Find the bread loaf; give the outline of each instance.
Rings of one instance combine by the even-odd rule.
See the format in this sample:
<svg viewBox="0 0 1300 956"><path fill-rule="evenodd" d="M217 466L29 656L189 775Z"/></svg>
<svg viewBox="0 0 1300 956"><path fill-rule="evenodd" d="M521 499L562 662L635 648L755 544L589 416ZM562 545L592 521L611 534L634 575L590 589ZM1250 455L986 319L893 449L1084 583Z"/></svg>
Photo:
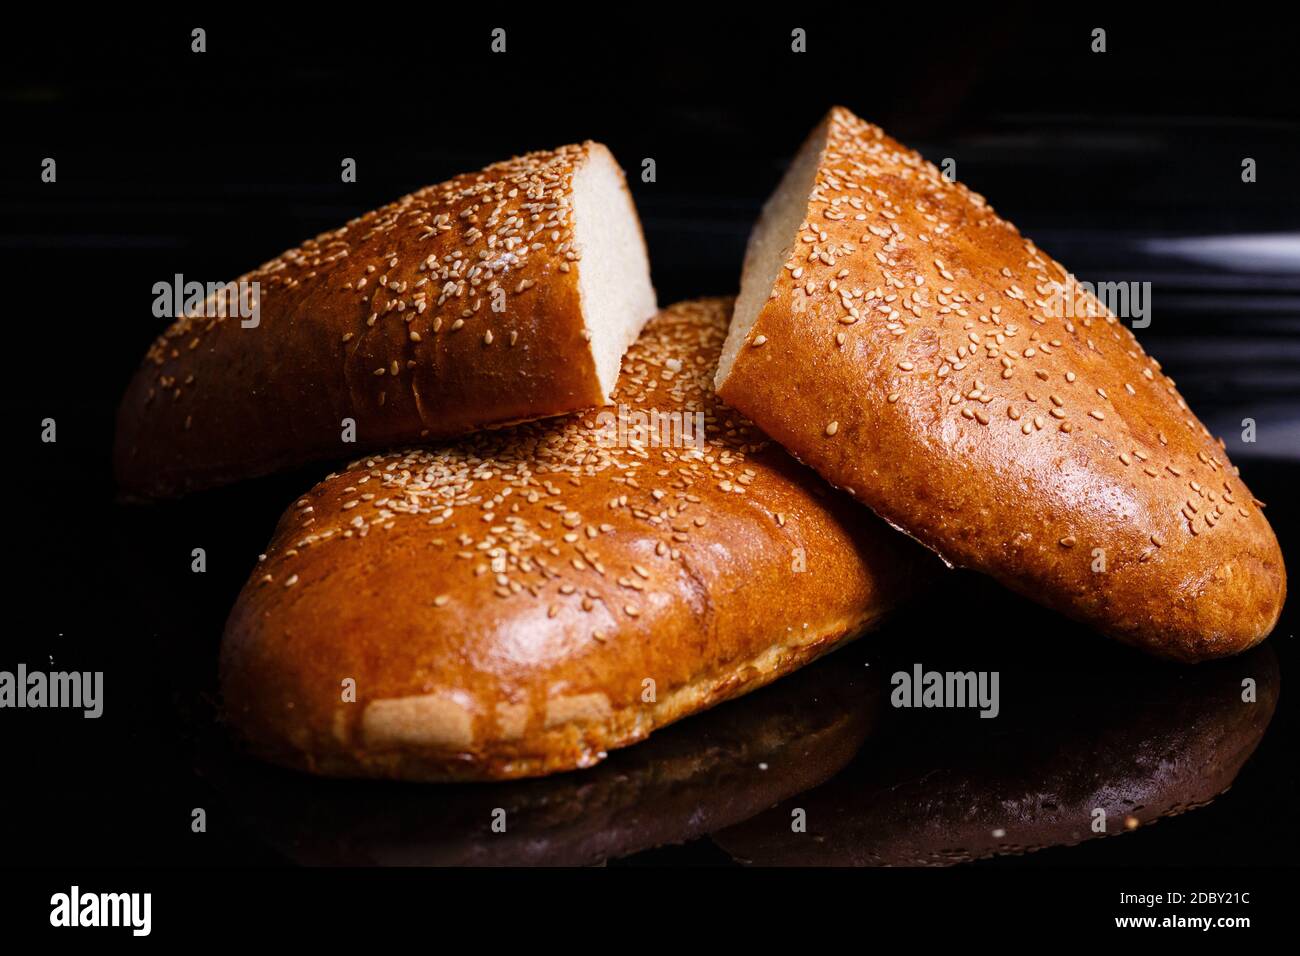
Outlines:
<svg viewBox="0 0 1300 956"><path fill-rule="evenodd" d="M1267 636L1278 618L1286 590L1283 560L1272 530L1224 451L1187 407L1174 386L1121 322L1059 265L992 212L981 197L943 176L932 164L842 108L833 109L811 136L762 214L748 246L741 289L716 380L719 395L820 474L953 563L986 572L1015 590L1155 654L1190 661L1236 653Z"/></svg>
<svg viewBox="0 0 1300 956"><path fill-rule="evenodd" d="M825 485L712 395L710 383L725 333L729 299L681 303L657 315L627 355L614 397L618 409L487 432L439 449L401 451L365 458L319 484L284 515L263 560L239 595L223 640L222 687L229 720L256 753L272 761L328 775L457 780L523 777L588 766L668 723L763 685L871 626L929 564L928 556Z"/></svg>
<svg viewBox="0 0 1300 956"><path fill-rule="evenodd" d="M614 386L620 358L656 307L640 225L620 168L604 146L590 142L520 157L418 191L291 250L237 281L257 290L257 311L244 321L220 293L192 306L153 344L120 405L116 454L118 483L130 494L148 496L172 495L322 459L347 459L367 449L460 435L485 426L549 416L602 404Z"/></svg>

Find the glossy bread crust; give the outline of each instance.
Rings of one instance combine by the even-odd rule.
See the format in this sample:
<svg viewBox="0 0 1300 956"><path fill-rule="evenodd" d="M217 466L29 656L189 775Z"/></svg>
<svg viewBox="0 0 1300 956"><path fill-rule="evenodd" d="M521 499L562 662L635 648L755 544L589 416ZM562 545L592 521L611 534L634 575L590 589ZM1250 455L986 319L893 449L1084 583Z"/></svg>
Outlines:
<svg viewBox="0 0 1300 956"><path fill-rule="evenodd" d="M763 685L862 632L901 598L932 559L815 477L712 395L711 380L725 332L730 299L680 303L655 317L625 357L613 409L475 435L451 446L370 456L320 484L288 510L229 618L223 645L221 682L228 719L257 754L273 761L322 774L434 780L498 779L542 774L593 765L610 749L636 742L658 727ZM637 412L701 414L706 440L674 443L671 431L618 435L618 416L635 429ZM348 679L355 682L355 704L341 699Z"/></svg>
<svg viewBox="0 0 1300 956"><path fill-rule="evenodd" d="M465 434L479 428L554 415L601 404L605 400L587 336L578 284L581 259L573 240L571 193L574 170L603 145L588 143L524 155L420 190L283 254L236 281L260 284L260 323L245 329L239 317L181 317L153 343L119 407L115 465L119 486L131 496L171 496L320 460L346 458L365 450ZM345 420L355 422L354 443L344 443Z"/></svg>
<svg viewBox="0 0 1300 956"><path fill-rule="evenodd" d="M986 572L1010 588L1157 655L1191 661L1237 653L1264 638L1273 628L1285 598L1285 572L1277 538L1229 459L1127 328L976 194L944 178L934 166L851 113L836 107L813 135L827 140L801 228L781 241L788 251L775 283L718 393L802 461L951 562Z"/></svg>

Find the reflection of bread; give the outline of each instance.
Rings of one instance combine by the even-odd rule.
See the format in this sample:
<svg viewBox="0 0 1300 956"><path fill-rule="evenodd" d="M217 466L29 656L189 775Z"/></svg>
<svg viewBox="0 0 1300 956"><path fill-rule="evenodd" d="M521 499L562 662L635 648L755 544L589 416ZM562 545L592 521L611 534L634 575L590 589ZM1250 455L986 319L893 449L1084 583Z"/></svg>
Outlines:
<svg viewBox="0 0 1300 956"><path fill-rule="evenodd" d="M1276 539L1259 506L1213 439L1129 330L1065 272L966 188L946 180L932 164L839 107L811 135L753 231L732 326L717 378L719 395L808 465L953 563L985 572L1010 588L1155 654L1189 661L1221 656L1247 648L1271 632L1284 601L1285 571Z"/></svg>
<svg viewBox="0 0 1300 956"><path fill-rule="evenodd" d="M604 145L590 143L522 156L418 191L284 254L238 280L260 285L260 324L246 328L238 317L181 317L154 343L127 392L119 413L116 462L119 483L139 495L172 495L317 460L344 458L368 449L465 434L483 426L559 414L604 403L618 373L619 358L656 307L640 225L620 169ZM355 422L355 444L344 444L345 418Z"/></svg>
<svg viewBox="0 0 1300 956"><path fill-rule="evenodd" d="M207 750L201 771L255 828L296 862L312 864L459 865L591 865L664 844L684 842L738 822L833 776L857 752L874 721L879 699L859 656L849 649L754 694L667 729L640 746L621 751L592 771L533 780L475 786L421 786L369 781L318 781L253 764L230 752L223 737ZM491 831L495 809L505 810L505 833Z"/></svg>
<svg viewBox="0 0 1300 956"><path fill-rule="evenodd" d="M1078 843L1095 836L1112 835L1206 803L1228 788L1261 739L1273 713L1279 692L1278 668L1271 649L1263 647L1244 657L1187 671L1162 668L1109 676L1103 696L1067 675L1042 675L1027 701L994 720L980 720L969 712L947 713L933 722L898 712L894 729L873 741L869 751L832 782L794 801L807 812L808 833L790 833L790 803L714 836L716 842L739 859L761 865L945 865L996 855ZM1257 682L1257 703L1243 703L1241 681L1249 676ZM1094 811L1105 811L1105 834L1093 832Z"/></svg>
<svg viewBox="0 0 1300 956"><path fill-rule="evenodd" d="M710 378L723 339L729 300L682 303L654 318L626 358L614 400L632 410L701 415L707 437L699 446L611 435L594 413L479 435L445 448L374 455L323 482L289 509L230 617L223 645L223 691L231 722L263 757L325 775L441 780L514 778L590 766L610 749L633 743L663 725L760 686L810 661L878 620L918 574L927 556L819 481L711 395ZM356 704L341 701L341 682L355 680Z"/></svg>

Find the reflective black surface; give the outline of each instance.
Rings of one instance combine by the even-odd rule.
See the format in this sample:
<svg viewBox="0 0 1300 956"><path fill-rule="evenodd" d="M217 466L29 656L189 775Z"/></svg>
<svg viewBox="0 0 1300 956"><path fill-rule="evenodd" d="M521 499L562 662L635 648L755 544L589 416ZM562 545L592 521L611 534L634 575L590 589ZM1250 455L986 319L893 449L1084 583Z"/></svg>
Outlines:
<svg viewBox="0 0 1300 956"><path fill-rule="evenodd" d="M1060 637L1074 655L1068 666L1015 638L997 648L972 652L961 620L933 620L953 641L914 641L905 622L743 699L662 732L591 770L534 781L484 786L418 786L314 780L253 764L233 752L219 733L202 752L198 768L255 834L299 863L422 865L569 865L654 859L639 852L694 840L682 858L703 862L713 850L732 861L761 865L944 866L1127 834L1208 804L1229 788L1268 731L1280 693L1276 655L1268 645L1237 659L1192 669L1139 662L1074 644L1080 635ZM1001 713L987 720L972 710L907 710L891 707L891 675L921 663L926 670L997 670ZM966 595L996 608L999 602L976 585Z"/></svg>

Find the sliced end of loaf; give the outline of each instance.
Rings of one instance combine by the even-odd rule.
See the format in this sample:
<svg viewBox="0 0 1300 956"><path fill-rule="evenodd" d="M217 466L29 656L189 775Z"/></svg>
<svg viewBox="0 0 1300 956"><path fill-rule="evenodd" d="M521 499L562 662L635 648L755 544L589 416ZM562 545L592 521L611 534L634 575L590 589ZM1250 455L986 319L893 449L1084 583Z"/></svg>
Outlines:
<svg viewBox="0 0 1300 956"><path fill-rule="evenodd" d="M761 310L768 300L781 269L789 257L800 226L805 220L809 198L826 145L830 119L829 115L806 140L774 193L768 199L748 241L742 273L740 291L735 303L728 336L722 351L715 379L715 388L720 389Z"/></svg>
<svg viewBox="0 0 1300 956"><path fill-rule="evenodd" d="M578 285L584 320L603 398L608 401L619 375L622 357L657 310L656 297L650 278L648 258L639 220L623 174L609 150L599 143L588 143L586 158L574 173L572 188L575 238L581 258L578 267Z"/></svg>

